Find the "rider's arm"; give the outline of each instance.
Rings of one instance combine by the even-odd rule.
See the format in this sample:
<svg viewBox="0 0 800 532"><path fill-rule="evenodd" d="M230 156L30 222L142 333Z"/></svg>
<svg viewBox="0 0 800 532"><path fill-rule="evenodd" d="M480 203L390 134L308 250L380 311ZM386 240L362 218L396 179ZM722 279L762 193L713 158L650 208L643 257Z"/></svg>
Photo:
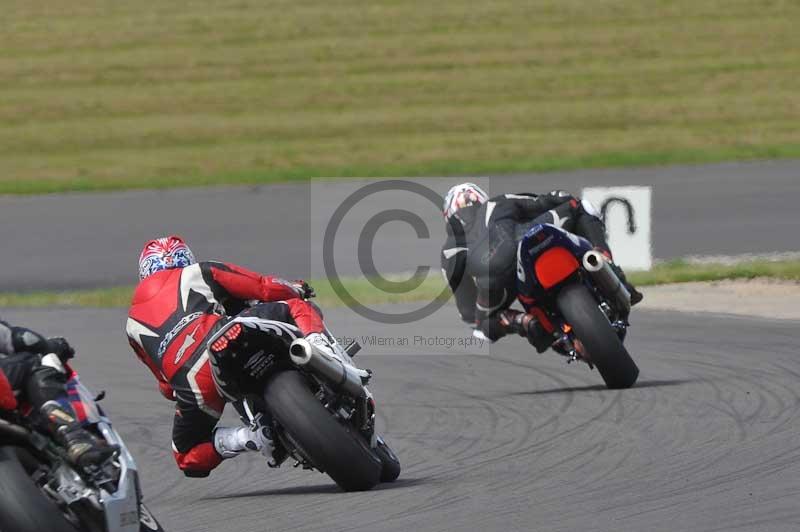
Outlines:
<svg viewBox="0 0 800 532"><path fill-rule="evenodd" d="M549 193L540 195L528 194L507 194L503 196L503 201L511 203L513 207L514 217L520 222L527 222L540 216L550 210L570 201L576 204L578 203L573 196L566 192L557 190Z"/></svg>
<svg viewBox="0 0 800 532"><path fill-rule="evenodd" d="M285 301L293 320L297 326L305 336L314 333L322 333L325 329L321 313L314 304L308 301L300 299L290 299Z"/></svg>
<svg viewBox="0 0 800 532"><path fill-rule="evenodd" d="M457 246L454 239L449 239L443 249L441 259L442 272L455 298L457 309L462 320L470 325L474 325L476 319L475 312L475 307L477 299L477 289L472 278L466 274L467 248Z"/></svg>
<svg viewBox="0 0 800 532"><path fill-rule="evenodd" d="M555 209L566 203L569 203L569 216L574 220L576 233L588 239L592 244L610 257L610 252L605 236L605 226L594 206L586 200L581 200L564 191L557 190L538 196L522 194L508 194L503 197L505 201L512 202L516 219L521 222L527 222L534 219L548 211Z"/></svg>
<svg viewBox="0 0 800 532"><path fill-rule="evenodd" d="M241 301L256 300L267 302L283 301L287 304L292 317L300 330L306 335L324 330L323 322L320 314L314 305L302 299L304 288L301 283L287 281L278 277L268 276L263 276L234 264L214 262L203 262L200 268L209 285L216 291L222 293L214 294L223 299L227 296Z"/></svg>
<svg viewBox="0 0 800 532"><path fill-rule="evenodd" d="M27 352L39 354L46 354L50 346L47 340L39 334L27 328L11 326L5 322L0 321L0 353L11 354L19 352Z"/></svg>
<svg viewBox="0 0 800 532"><path fill-rule="evenodd" d="M200 263L201 270L205 280L221 300L227 297L243 301L253 300L266 301L277 301L297 298L302 296L301 290L293 283L278 277L262 275L234 264L210 261Z"/></svg>
<svg viewBox="0 0 800 532"><path fill-rule="evenodd" d="M602 252L610 259L612 259L610 248L606 239L606 228L601 216L592 203L584 199L580 201L575 209L575 232L580 235L588 239L594 246Z"/></svg>

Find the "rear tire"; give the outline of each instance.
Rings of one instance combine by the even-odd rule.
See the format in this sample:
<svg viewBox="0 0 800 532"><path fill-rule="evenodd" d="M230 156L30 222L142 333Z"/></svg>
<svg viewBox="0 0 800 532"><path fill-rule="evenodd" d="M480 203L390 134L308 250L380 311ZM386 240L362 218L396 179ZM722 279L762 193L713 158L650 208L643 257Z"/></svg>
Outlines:
<svg viewBox="0 0 800 532"><path fill-rule="evenodd" d="M298 371L283 371L275 375L268 381L264 397L270 411L281 426L301 447L303 452L310 458L316 468L325 472L345 491L368 491L380 482L382 463L367 443L353 428L342 423L331 414L319 401L311 391L305 378Z"/></svg>
<svg viewBox="0 0 800 532"><path fill-rule="evenodd" d="M16 448L3 445L0 449L0 525L4 532L78 532L63 516L57 506L46 497L34 483L23 467L17 454Z"/></svg>
<svg viewBox="0 0 800 532"><path fill-rule="evenodd" d="M637 381L639 370L614 330L587 288L581 284L571 284L561 289L556 304L569 325L573 328L576 336L583 344L592 362L597 368L608 388L615 389L629 388Z"/></svg>

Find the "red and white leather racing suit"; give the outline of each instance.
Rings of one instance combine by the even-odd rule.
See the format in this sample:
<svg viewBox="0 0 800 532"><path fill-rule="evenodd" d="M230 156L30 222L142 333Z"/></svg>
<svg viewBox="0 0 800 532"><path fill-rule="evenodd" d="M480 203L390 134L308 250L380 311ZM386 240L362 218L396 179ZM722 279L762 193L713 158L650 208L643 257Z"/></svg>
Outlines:
<svg viewBox="0 0 800 532"><path fill-rule="evenodd" d="M235 315L246 309L248 301L281 302L263 307L281 315L271 318L292 321L304 335L325 330L322 319L315 307L301 298L291 283L276 277L264 276L233 264L211 261L205 261L180 269L170 269L155 273L140 283L134 294L126 329L131 347L156 377L160 391L166 397L177 402L172 435L174 456L180 469L188 476L205 476L221 462L222 458L215 449L212 440L214 429L222 413L225 402L212 379L207 340Z"/></svg>

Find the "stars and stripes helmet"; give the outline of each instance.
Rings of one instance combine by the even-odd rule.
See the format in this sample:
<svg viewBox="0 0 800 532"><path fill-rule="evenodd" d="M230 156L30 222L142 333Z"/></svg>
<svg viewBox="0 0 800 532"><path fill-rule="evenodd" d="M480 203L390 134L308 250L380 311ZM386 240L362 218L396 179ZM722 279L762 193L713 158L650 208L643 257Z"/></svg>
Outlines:
<svg viewBox="0 0 800 532"><path fill-rule="evenodd" d="M185 242L181 237L174 235L155 239L146 242L139 258L139 279L143 280L155 273L163 270L177 268L182 268L196 263L193 253Z"/></svg>
<svg viewBox="0 0 800 532"><path fill-rule="evenodd" d="M463 208L478 204L484 204L488 199L488 194L475 184L467 182L455 186L450 189L445 197L443 208L443 215L448 222L458 211Z"/></svg>

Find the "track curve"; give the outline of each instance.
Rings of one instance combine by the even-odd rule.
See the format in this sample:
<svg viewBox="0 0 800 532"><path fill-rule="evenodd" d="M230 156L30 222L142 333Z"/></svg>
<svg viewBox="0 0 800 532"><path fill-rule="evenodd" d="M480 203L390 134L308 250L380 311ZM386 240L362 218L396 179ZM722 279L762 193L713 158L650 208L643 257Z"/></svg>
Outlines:
<svg viewBox="0 0 800 532"><path fill-rule="evenodd" d="M169 532L294 530L301 531L359 530L421 531L506 530L735 530L786 531L800 529L800 441L798 434L800 396L799 323L715 315L646 311L636 312L629 347L642 372L636 388L622 391L606 391L598 374L583 366L568 366L554 354L538 355L516 338L489 347L414 347L413 335L462 338L466 335L448 306L421 324L406 327L374 325L342 309L329 310L327 320L339 334L367 334L382 338L408 337L410 346L367 346L360 364L376 371L374 390L382 412L379 422L405 465L399 481L368 493L344 494L325 476L290 469L268 470L256 456L243 456L223 464L208 480L184 479L173 465L169 442L172 407L157 394L153 380L123 343L123 311L91 310L5 311L4 318L71 338L80 350L76 365L90 388L108 390L107 407L142 469L144 491L150 507Z"/></svg>
<svg viewBox="0 0 800 532"><path fill-rule="evenodd" d="M136 283L136 260L144 242L155 236L178 233L188 239L199 259L223 258L261 271L297 278L324 277L322 239L332 215L354 191L376 180L336 180L274 185L50 195L25 197L0 196L0 226L14 229L4 233L4 268L0 269L0 291L25 291L125 285ZM501 176L490 179L489 194L562 189L578 193L586 186L653 186L653 237L655 258L667 259L691 255L732 255L795 250L797 226L795 198L800 194L800 160L790 160L686 166L589 170ZM405 223L390 223L382 226L370 258L375 258L377 270L383 274L415 271L418 266L430 266L437 271L444 229L439 208L424 201L413 209L431 235L420 234ZM363 229L373 214L420 201L418 197L389 192L376 195L349 213L343 221L336 242L336 265L340 275L363 276L359 244ZM413 180L441 194L463 178L425 178Z"/></svg>

